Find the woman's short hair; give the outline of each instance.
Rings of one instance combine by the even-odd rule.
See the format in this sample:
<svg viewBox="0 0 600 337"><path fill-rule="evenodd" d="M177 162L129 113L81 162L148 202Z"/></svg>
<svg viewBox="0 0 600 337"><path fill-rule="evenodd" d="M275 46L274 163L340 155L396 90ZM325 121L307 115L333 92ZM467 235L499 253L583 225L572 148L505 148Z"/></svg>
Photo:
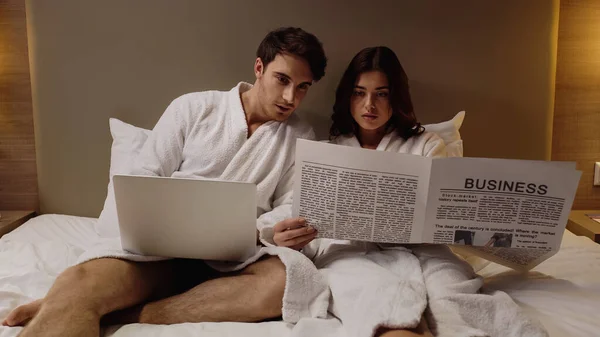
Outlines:
<svg viewBox="0 0 600 337"><path fill-rule="evenodd" d="M390 48L383 46L364 48L352 60L344 73L336 91L336 99L333 107L332 124L330 131L330 138L345 135L355 134L358 126L351 115L350 106L351 99L358 76L362 73L373 71L380 71L385 74L388 80L390 93L389 98L392 114L387 126L389 131L395 130L404 139L423 133L424 129L416 118L409 90L408 78L401 64L396 55Z"/></svg>

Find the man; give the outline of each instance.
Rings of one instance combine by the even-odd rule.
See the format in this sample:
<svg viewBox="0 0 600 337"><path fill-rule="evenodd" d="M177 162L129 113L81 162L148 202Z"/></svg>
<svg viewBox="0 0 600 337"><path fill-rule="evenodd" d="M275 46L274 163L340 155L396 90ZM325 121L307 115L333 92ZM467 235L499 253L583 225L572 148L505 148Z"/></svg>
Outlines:
<svg viewBox="0 0 600 337"><path fill-rule="evenodd" d="M185 95L173 101L157 124L139 156L133 174L204 178L216 178L257 183L257 205L263 213L256 222L262 232L271 231L276 223L293 234L284 246L298 248L315 237L316 231L299 220L290 218L295 143L297 138L315 138L312 129L293 114L313 83L323 77L327 61L321 43L315 36L297 28L281 28L269 33L260 44L254 66L255 84L240 83L229 92L210 91ZM286 269L278 256L264 256L256 262L225 277L200 261L170 260L138 263L143 257L122 252L118 253L87 254L82 263L68 269L59 276L45 298L17 308L4 320L4 325L13 326L28 323L20 336L45 336L49 337L98 336L101 319L160 324L215 321L258 321L282 315L283 294L286 284Z"/></svg>

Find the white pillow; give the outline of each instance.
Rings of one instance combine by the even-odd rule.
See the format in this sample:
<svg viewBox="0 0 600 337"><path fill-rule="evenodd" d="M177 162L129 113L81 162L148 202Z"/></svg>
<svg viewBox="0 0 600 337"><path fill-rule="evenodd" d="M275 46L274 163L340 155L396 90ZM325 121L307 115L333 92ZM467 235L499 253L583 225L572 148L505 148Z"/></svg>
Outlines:
<svg viewBox="0 0 600 337"><path fill-rule="evenodd" d="M114 118L109 118L110 131L113 139L111 150L111 155L109 175L109 182L107 190L107 196L105 200L104 207L95 226L96 232L103 237L119 237L118 219L116 209L112 179L113 175L118 174L130 174L134 161L147 139L151 131L128 124Z"/></svg>
<svg viewBox="0 0 600 337"><path fill-rule="evenodd" d="M461 111L453 118L451 120L435 124L424 125L424 128L428 131L438 134L445 142L448 157L463 157L463 142L460 136L459 130L464 120L465 115L465 111ZM465 250L452 249L454 247L450 247L454 253L459 256L472 266L475 272L477 272L487 266L490 262L482 258L465 251Z"/></svg>
<svg viewBox="0 0 600 337"><path fill-rule="evenodd" d="M446 145L446 149L448 157L463 157L463 142L461 138L459 130L464 120L465 115L465 111L461 111L450 120L435 124L428 124L423 126L426 131L435 133L443 139Z"/></svg>

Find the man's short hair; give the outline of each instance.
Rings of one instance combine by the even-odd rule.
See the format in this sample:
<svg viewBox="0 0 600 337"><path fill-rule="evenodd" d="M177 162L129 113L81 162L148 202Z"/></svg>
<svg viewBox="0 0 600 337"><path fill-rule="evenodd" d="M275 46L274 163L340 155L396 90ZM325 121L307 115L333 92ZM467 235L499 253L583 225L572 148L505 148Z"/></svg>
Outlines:
<svg viewBox="0 0 600 337"><path fill-rule="evenodd" d="M317 37L312 34L307 32L300 28L290 27L282 27L267 34L260 44L257 50L257 55L262 61L265 69L269 63L273 61L277 54L288 53L305 59L309 64L314 80L318 81L324 76L327 63L327 59L322 44Z"/></svg>

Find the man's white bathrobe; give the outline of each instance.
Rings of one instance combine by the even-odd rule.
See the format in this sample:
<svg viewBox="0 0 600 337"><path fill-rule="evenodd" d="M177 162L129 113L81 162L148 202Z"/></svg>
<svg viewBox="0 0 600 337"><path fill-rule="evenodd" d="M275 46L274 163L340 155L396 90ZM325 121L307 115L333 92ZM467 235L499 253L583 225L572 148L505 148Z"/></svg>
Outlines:
<svg viewBox="0 0 600 337"><path fill-rule="evenodd" d="M241 100L241 93L251 88L251 84L241 83L228 92L210 91L188 94L175 99L169 106L152 131L136 160L131 174L251 182L257 184L257 226L261 237L272 237L272 227L278 222L291 216L295 146L297 138L314 139L312 128L293 114L286 122L271 121L262 125L248 138L248 128ZM214 268L224 271L240 269L255 261L264 254L278 255L286 267L287 277L283 301L283 319L289 322L296 322L303 317L326 317L329 291L322 277L310 260L301 253L290 249L277 247L263 247L250 259L242 264L212 263ZM138 255L123 251L118 237L101 239L98 244L80 257L79 263L102 257L112 257L141 262L161 260L165 258Z"/></svg>
<svg viewBox="0 0 600 337"><path fill-rule="evenodd" d="M421 317L425 313L432 331L437 336L460 336L469 337L492 336L547 336L545 330L536 322L529 320L515 302L504 292L481 293L483 279L475 274L471 266L455 255L444 245L407 245L403 247L342 240L316 239L304 249L305 254L312 259L327 280L332 296L329 310L340 319L348 336L357 337L372 337L378 327L395 328L412 328L417 326ZM425 133L405 140L393 131L386 135L378 145L377 150L431 157L446 157L445 145L442 139L433 133ZM355 136L339 136L332 143L355 147L361 147Z"/></svg>

